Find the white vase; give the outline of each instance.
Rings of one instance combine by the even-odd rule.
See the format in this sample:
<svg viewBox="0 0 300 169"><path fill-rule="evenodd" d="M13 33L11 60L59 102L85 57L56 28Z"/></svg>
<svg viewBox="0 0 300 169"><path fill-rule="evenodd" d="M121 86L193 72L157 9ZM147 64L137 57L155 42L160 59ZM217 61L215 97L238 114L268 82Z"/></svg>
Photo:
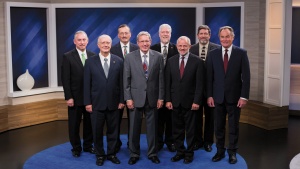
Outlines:
<svg viewBox="0 0 300 169"><path fill-rule="evenodd" d="M18 77L17 82L17 86L23 91L27 91L32 89L34 85L35 82L34 79L29 73L28 69L26 69L26 72Z"/></svg>

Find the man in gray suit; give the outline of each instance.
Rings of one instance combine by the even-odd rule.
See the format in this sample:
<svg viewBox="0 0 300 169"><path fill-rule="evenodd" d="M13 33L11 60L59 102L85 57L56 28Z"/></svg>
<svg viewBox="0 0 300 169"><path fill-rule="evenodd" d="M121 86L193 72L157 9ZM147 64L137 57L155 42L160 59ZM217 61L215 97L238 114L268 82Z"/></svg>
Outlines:
<svg viewBox="0 0 300 169"><path fill-rule="evenodd" d="M140 152L140 137L143 113L144 113L147 127L148 159L157 164L161 162L157 156L157 110L162 107L164 95L164 68L163 55L150 49L151 43L151 36L148 32L142 31L137 36L137 43L140 49L130 53L125 56L123 77L124 85L124 98L129 111L130 124L129 139L130 158L127 164L133 165L139 160Z"/></svg>

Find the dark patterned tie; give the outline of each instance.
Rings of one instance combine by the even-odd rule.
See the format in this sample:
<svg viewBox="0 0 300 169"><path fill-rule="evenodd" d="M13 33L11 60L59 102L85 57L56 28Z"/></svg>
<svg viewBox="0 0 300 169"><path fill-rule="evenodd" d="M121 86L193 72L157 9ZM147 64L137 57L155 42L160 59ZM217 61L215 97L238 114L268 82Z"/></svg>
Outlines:
<svg viewBox="0 0 300 169"><path fill-rule="evenodd" d="M184 69L184 56L181 57L180 71L180 77L182 78L183 77Z"/></svg>
<svg viewBox="0 0 300 169"><path fill-rule="evenodd" d="M128 54L127 50L127 46L124 46L124 58L126 54L127 55Z"/></svg>
<svg viewBox="0 0 300 169"><path fill-rule="evenodd" d="M205 61L206 58L205 53L205 46L203 46L201 51L201 55L200 58Z"/></svg>
<svg viewBox="0 0 300 169"><path fill-rule="evenodd" d="M229 49L225 49L224 60L224 70L226 74L228 62L228 52L227 54L228 50Z"/></svg>
<svg viewBox="0 0 300 169"><path fill-rule="evenodd" d="M146 57L147 59L147 55L143 55L144 59L143 64L143 68L145 75L146 79L148 79L148 63Z"/></svg>
<svg viewBox="0 0 300 169"><path fill-rule="evenodd" d="M167 50L167 46L165 45L166 46L162 46L164 47L163 51L163 55L164 65L166 65L167 55L168 54Z"/></svg>

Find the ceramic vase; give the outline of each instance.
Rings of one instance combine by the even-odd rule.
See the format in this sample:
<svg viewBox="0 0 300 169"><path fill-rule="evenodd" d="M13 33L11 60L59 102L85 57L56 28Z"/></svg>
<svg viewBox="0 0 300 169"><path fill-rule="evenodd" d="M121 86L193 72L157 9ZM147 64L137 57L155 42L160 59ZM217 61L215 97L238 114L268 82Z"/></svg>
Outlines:
<svg viewBox="0 0 300 169"><path fill-rule="evenodd" d="M17 86L23 91L27 91L32 89L34 85L35 82L34 79L29 73L28 69L26 69L26 72L18 77L17 82Z"/></svg>

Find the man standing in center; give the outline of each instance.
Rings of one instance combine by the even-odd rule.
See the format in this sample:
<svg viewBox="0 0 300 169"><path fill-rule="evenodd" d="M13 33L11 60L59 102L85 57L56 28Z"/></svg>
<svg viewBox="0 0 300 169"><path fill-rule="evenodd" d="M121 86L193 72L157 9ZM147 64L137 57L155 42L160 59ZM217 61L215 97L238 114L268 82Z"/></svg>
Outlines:
<svg viewBox="0 0 300 169"><path fill-rule="evenodd" d="M160 150L163 148L164 144L166 144L169 151L174 152L176 151L173 138L172 135L172 111L167 109L164 105L162 108L158 110L158 150ZM160 24L159 31L160 43L154 44L156 45L151 46L151 49L159 52L163 54L164 60L164 65L166 65L167 60L178 53L176 45L170 42L172 29L170 25L166 24L162 24L161 26Z"/></svg>
<svg viewBox="0 0 300 169"><path fill-rule="evenodd" d="M177 152L175 156L171 158L171 162L176 162L184 158L184 164L192 163L194 154L193 150L195 131L195 122L196 114L202 101L202 97L204 84L203 78L204 63L199 57L193 54L189 53L191 43L189 38L185 36L180 36L177 41L177 47L179 54L174 56L168 61L166 69L166 107L170 110L172 110L173 137L175 141L175 146ZM185 148L184 144L185 136L186 138L187 148Z"/></svg>
<svg viewBox="0 0 300 169"><path fill-rule="evenodd" d="M130 42L131 34L131 32L129 26L125 24L121 24L118 28L118 37L120 41L120 42L111 47L111 51L110 49L111 54L117 55L118 56L124 60L125 56L126 55L131 52L139 49L139 47L137 45ZM120 129L119 127L118 134L118 142L116 147L116 151L117 153L120 149L122 145L122 143L120 139ZM121 123L123 115L124 109L121 109L120 112L119 126L121 126ZM129 123L130 125L128 109L126 109L127 113L128 123L128 139L129 137ZM127 141L127 146L129 146L128 142Z"/></svg>
<svg viewBox="0 0 300 169"><path fill-rule="evenodd" d="M212 151L212 145L214 141L214 139L213 108L211 108L207 105L206 100L207 99L206 94L206 90L204 90L203 95L203 102L200 107L199 111L196 115L196 119L197 123L196 124L195 143L193 149L197 150L203 146L205 151L210 152ZM197 35L199 42L196 44L192 45L190 52L198 56L205 62L208 52L219 47L220 47L220 45L210 42L211 32L210 28L206 25L202 25L198 27L198 31ZM204 131L204 135L203 132L203 112L204 111L205 116Z"/></svg>
<svg viewBox="0 0 300 169"><path fill-rule="evenodd" d="M130 158L127 164L133 165L139 160L140 154L140 137L143 113L145 114L145 118L147 129L148 157L153 163L157 164L161 162L157 156L157 110L162 107L164 95L164 70L163 55L150 49L151 41L152 43L151 36L148 32L142 31L137 36L137 43L140 49L126 55L124 63L123 82L124 80L124 98L129 111L130 124L129 139Z"/></svg>

